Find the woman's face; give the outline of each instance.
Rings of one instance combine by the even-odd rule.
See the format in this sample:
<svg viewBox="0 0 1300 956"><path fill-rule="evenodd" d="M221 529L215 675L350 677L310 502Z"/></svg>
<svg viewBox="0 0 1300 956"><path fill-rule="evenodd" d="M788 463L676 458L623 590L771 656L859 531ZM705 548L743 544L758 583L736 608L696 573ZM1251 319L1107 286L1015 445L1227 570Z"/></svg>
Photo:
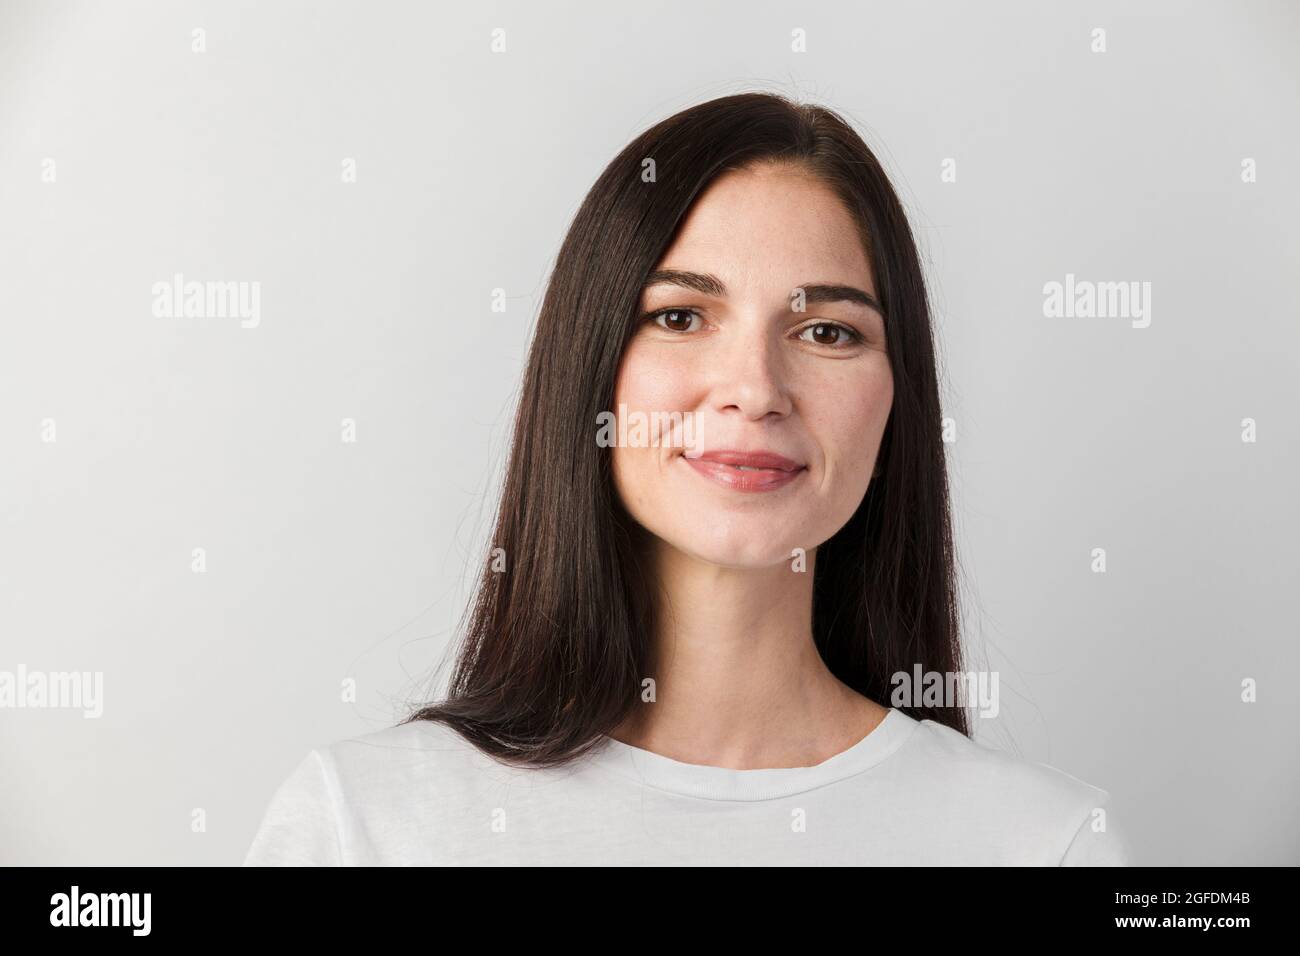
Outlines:
<svg viewBox="0 0 1300 956"><path fill-rule="evenodd" d="M612 447L615 486L630 516L662 542L700 560L727 567L754 568L789 561L796 547L810 553L848 522L866 493L892 402L893 384L882 315L852 292L878 300L870 265L852 217L830 189L797 168L766 164L722 175L699 197L640 298L639 325L621 361L613 408L629 441ZM635 427L661 413L680 413L686 426L647 448ZM680 447L693 428L694 447Z"/></svg>

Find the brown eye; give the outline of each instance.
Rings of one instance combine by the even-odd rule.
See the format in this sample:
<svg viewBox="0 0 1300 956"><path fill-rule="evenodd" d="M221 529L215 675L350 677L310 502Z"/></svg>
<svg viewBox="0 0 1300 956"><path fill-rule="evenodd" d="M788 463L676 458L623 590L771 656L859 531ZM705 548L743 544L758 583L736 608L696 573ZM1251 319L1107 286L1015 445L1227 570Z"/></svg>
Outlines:
<svg viewBox="0 0 1300 956"><path fill-rule="evenodd" d="M695 330L692 323L700 318L697 313L687 310L677 310L673 309L662 311L651 316L656 323L667 330L677 332L687 332Z"/></svg>
<svg viewBox="0 0 1300 956"><path fill-rule="evenodd" d="M855 331L839 324L831 323L818 323L803 330L800 337L817 344L832 347L841 347L849 343L858 336ZM807 337L811 334L811 338Z"/></svg>

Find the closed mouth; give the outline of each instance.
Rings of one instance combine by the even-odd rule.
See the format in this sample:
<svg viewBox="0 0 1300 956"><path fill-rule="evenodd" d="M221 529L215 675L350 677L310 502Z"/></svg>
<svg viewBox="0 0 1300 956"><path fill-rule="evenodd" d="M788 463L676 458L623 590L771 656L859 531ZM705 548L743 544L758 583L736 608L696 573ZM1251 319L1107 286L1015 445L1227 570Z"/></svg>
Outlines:
<svg viewBox="0 0 1300 956"><path fill-rule="evenodd" d="M694 456L693 460L714 462L748 470L772 470L790 472L795 472L806 466L778 453L766 450L710 450Z"/></svg>
<svg viewBox="0 0 1300 956"><path fill-rule="evenodd" d="M806 471L806 466L777 453L768 451L715 450L692 457L683 456L698 474L727 489L744 492L773 491L787 486Z"/></svg>

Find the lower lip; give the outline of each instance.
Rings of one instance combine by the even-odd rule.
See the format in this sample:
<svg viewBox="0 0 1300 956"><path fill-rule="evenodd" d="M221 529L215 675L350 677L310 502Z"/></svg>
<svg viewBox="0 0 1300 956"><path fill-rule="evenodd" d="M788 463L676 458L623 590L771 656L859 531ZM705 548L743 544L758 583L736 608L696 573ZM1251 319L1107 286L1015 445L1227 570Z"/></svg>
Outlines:
<svg viewBox="0 0 1300 956"><path fill-rule="evenodd" d="M738 491L754 492L773 491L786 486L805 472L806 468L790 471L771 469L746 470L718 462L695 458L685 458L687 462L697 473L723 487Z"/></svg>

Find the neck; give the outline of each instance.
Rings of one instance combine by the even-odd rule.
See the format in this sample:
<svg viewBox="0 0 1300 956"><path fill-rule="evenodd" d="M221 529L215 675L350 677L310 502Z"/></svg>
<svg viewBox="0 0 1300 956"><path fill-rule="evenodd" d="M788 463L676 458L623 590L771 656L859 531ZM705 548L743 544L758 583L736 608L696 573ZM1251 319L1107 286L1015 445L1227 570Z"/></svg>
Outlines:
<svg viewBox="0 0 1300 956"><path fill-rule="evenodd" d="M633 712L610 737L684 762L741 769L812 766L861 741L883 718L886 710L846 686L829 671L815 646L812 630L814 554L809 554L807 571L796 572L786 563L758 569L734 569L707 563L658 541L654 543L650 560L658 583L657 626L653 638L649 676L655 680L655 701L638 701Z"/></svg>

